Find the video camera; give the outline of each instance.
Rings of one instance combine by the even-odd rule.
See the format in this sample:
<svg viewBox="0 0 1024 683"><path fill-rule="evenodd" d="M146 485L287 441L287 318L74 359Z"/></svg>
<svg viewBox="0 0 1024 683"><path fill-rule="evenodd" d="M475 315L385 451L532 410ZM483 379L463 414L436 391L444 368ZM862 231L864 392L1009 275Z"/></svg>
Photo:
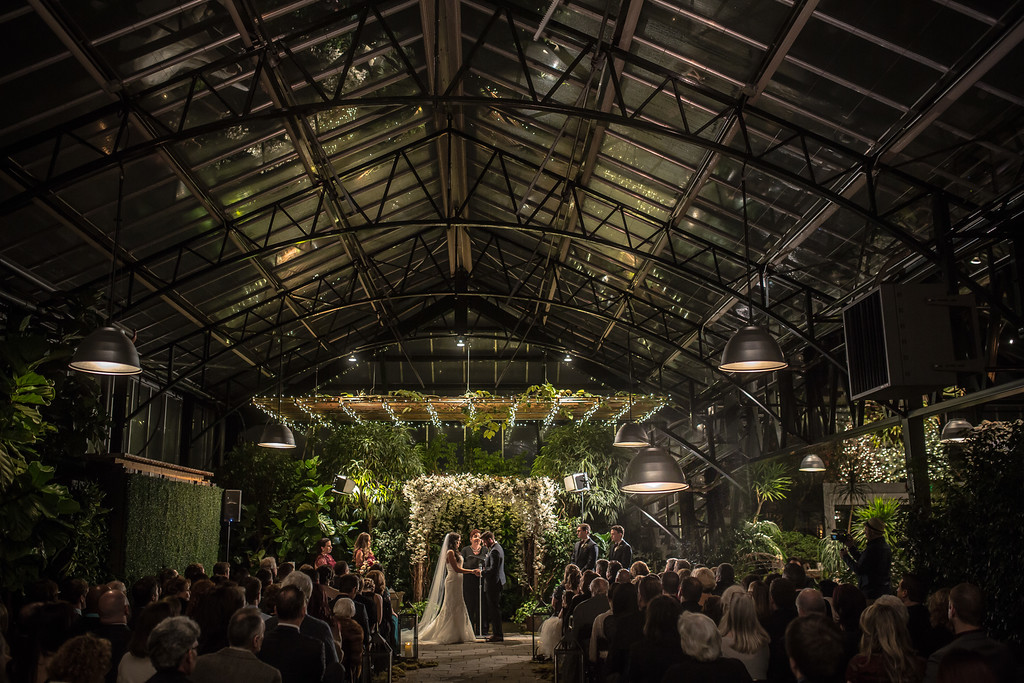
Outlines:
<svg viewBox="0 0 1024 683"><path fill-rule="evenodd" d="M838 541L843 543L847 543L851 540L851 536L847 532L837 529L833 529L830 535L830 539L834 541Z"/></svg>

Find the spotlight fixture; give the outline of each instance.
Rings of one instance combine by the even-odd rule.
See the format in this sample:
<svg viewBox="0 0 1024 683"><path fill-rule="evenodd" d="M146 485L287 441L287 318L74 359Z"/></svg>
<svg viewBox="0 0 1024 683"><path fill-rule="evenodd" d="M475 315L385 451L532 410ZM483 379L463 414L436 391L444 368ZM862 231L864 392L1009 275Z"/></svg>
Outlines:
<svg viewBox="0 0 1024 683"><path fill-rule="evenodd" d="M113 241L108 287L107 324L86 336L76 350L69 364L70 369L85 373L116 376L140 374L142 370L139 355L132 341L120 330L112 326L109 321L113 313L114 290L122 215L125 176L123 166L119 170L118 188Z"/></svg>
<svg viewBox="0 0 1024 683"><path fill-rule="evenodd" d="M627 467L619 487L623 492L641 494L656 494L676 492L688 489L689 485L676 460L662 447L647 447L640 449Z"/></svg>
<svg viewBox="0 0 1024 683"><path fill-rule="evenodd" d="M466 344L464 338L460 337L458 337L456 342L456 346L461 348L466 346Z"/></svg>
<svg viewBox="0 0 1024 683"><path fill-rule="evenodd" d="M340 495L345 495L358 494L359 489L354 480L353 480L342 474L338 474L335 478L331 492Z"/></svg>
<svg viewBox="0 0 1024 683"><path fill-rule="evenodd" d="M753 288L750 284L750 271L747 272L747 300L748 324L733 334L724 349L719 369L728 372L761 372L778 370L789 366L779 345L766 330L754 324ZM743 232L744 236L744 248L747 262L750 263L749 226L748 220L745 166L741 178ZM762 277L761 285L762 291L767 291Z"/></svg>
<svg viewBox="0 0 1024 683"><path fill-rule="evenodd" d="M582 493L590 490L591 486L591 482L586 473L581 472L564 477L564 483L567 493Z"/></svg>
<svg viewBox="0 0 1024 683"><path fill-rule="evenodd" d="M946 423L943 427L940 434L940 443L959 443L965 441L974 427L970 422L962 418L953 418Z"/></svg>
<svg viewBox="0 0 1024 683"><path fill-rule="evenodd" d="M826 467L822 459L817 454L809 454L803 458L798 471L811 472L821 472L826 470Z"/></svg>

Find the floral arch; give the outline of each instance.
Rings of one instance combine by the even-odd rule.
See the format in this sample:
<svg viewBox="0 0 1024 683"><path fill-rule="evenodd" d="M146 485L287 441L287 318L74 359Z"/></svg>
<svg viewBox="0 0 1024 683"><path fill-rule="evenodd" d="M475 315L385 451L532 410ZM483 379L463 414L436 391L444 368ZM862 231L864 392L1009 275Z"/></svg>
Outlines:
<svg viewBox="0 0 1024 683"><path fill-rule="evenodd" d="M525 478L482 476L469 474L420 476L405 483L403 493L410 503L410 531L408 542L413 569L414 595L416 600L422 599L427 564L431 558L431 547L439 545L438 536L449 531L459 531L465 536L469 528L492 529L506 552L506 573L512 573L519 583L534 588L543 565L545 536L555 528L555 512L556 484L548 477ZM510 534L515 538L502 538Z"/></svg>

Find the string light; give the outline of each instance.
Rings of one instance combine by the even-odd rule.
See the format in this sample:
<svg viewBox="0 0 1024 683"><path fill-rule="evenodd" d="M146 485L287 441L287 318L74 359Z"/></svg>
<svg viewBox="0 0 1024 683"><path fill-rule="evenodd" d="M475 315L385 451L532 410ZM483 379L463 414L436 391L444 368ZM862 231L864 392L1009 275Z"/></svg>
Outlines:
<svg viewBox="0 0 1024 683"><path fill-rule="evenodd" d="M431 419L431 421L434 426L438 431L442 431L442 424L440 420L437 412L432 403L429 400L426 404L426 407Z"/></svg>
<svg viewBox="0 0 1024 683"><path fill-rule="evenodd" d="M516 427L516 416L518 404L518 401L512 403L510 408L509 415L505 432L505 438L507 442L513 429Z"/></svg>
<svg viewBox="0 0 1024 683"><path fill-rule="evenodd" d="M661 402L655 406L650 409L647 413L638 418L637 422L641 424L648 421L663 408L667 405L667 402Z"/></svg>
<svg viewBox="0 0 1024 683"><path fill-rule="evenodd" d="M544 419L542 424L542 428L545 429L549 428L553 422L560 406L561 398L557 396L553 401L550 411Z"/></svg>
<svg viewBox="0 0 1024 683"><path fill-rule="evenodd" d="M400 420L386 399L382 398L381 402L384 409L388 413L395 425L400 427L409 426L409 423Z"/></svg>
<svg viewBox="0 0 1024 683"><path fill-rule="evenodd" d="M591 407L584 413L583 418L584 421L589 421L591 417L595 414L602 404L603 403L600 399L596 399Z"/></svg>
<svg viewBox="0 0 1024 683"><path fill-rule="evenodd" d="M345 401L339 401L339 405L346 414L353 419L356 424L363 424L363 420L349 407Z"/></svg>

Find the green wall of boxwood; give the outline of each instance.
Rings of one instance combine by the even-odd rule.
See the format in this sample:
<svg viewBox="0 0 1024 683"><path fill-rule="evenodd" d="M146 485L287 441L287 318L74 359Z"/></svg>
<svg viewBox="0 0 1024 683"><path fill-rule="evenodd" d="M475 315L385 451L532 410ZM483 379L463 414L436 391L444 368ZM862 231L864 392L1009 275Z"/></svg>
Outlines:
<svg viewBox="0 0 1024 683"><path fill-rule="evenodd" d="M218 558L222 493L223 489L137 474L126 476L125 563L125 576L130 581L156 572L163 567L171 567L181 572L191 562L201 562L209 575Z"/></svg>

